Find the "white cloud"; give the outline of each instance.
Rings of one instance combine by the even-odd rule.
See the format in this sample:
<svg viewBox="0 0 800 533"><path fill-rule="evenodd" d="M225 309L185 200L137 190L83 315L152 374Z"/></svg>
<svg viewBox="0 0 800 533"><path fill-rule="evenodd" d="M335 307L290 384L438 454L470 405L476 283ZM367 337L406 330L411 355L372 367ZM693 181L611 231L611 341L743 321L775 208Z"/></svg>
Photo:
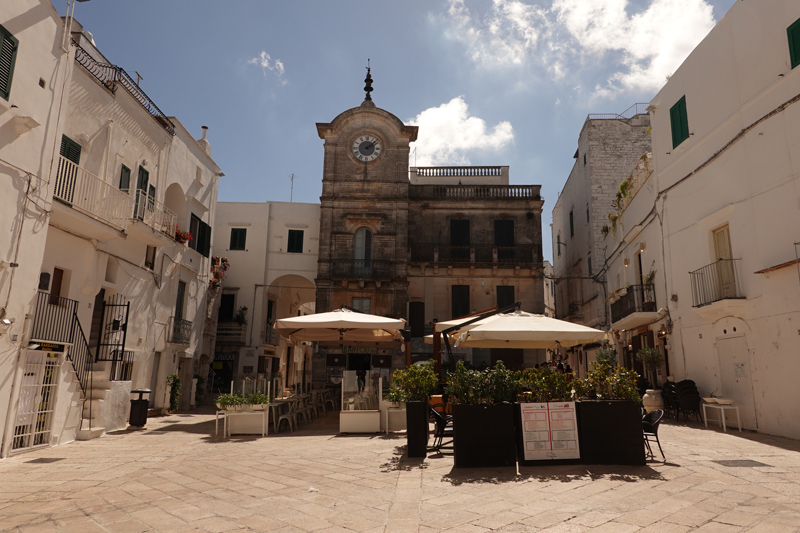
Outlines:
<svg viewBox="0 0 800 533"><path fill-rule="evenodd" d="M288 82L283 77L285 70L283 62L277 58L273 60L270 55L266 51L262 51L259 56L248 60L247 63L255 65L261 68L265 78L271 72L275 74L282 85L286 85Z"/></svg>
<svg viewBox="0 0 800 533"><path fill-rule="evenodd" d="M488 12L482 16L470 11L463 0L449 0L447 37L464 44L469 57L478 65L492 68L517 65L533 65L542 69L554 80L559 80L589 63L610 65L613 72L594 89L599 96L609 96L623 90L657 90L664 84L666 76L673 72L714 25L712 6L705 0L643 0L646 9L630 15L630 0L537 0L533 2L518 0L494 0Z"/></svg>
<svg viewBox="0 0 800 533"><path fill-rule="evenodd" d="M512 125L507 121L500 122L489 131L484 120L470 115L467 103L459 96L437 107L427 109L406 122L419 126L419 134L416 143L416 166L452 165L470 165L470 160L465 152L478 150L499 151L513 141L514 135Z"/></svg>

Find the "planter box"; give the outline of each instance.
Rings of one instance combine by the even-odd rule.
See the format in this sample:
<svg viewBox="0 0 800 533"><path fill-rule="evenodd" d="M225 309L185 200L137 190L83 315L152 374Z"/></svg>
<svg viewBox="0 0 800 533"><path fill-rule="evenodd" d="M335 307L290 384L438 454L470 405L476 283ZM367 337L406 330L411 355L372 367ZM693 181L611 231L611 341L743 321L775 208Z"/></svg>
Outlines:
<svg viewBox="0 0 800 533"><path fill-rule="evenodd" d="M628 465L646 465L645 456L641 409L639 405L631 401L617 400L585 400L576 402L578 420L581 460L585 464Z"/></svg>
<svg viewBox="0 0 800 533"><path fill-rule="evenodd" d="M458 404L453 407L454 447L454 459L455 467L500 467L516 465L516 454L514 420L514 405L509 403L489 405L474 405Z"/></svg>
<svg viewBox="0 0 800 533"><path fill-rule="evenodd" d="M429 434L429 423L428 402L406 402L407 447L408 457L426 457Z"/></svg>

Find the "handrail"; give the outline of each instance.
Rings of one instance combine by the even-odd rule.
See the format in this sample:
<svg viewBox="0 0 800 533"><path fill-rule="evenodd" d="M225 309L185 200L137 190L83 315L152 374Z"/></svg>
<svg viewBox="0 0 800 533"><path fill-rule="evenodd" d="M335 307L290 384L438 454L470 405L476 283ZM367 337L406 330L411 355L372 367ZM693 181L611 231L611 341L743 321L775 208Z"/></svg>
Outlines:
<svg viewBox="0 0 800 533"><path fill-rule="evenodd" d="M460 246L443 243L414 243L409 245L410 251L410 261L416 263L422 262L427 263L525 263L538 262L538 246L531 244L517 244L509 246L501 246L494 244L475 244Z"/></svg>
<svg viewBox="0 0 800 533"><path fill-rule="evenodd" d="M131 198L126 194L63 156L59 156L57 174L53 193L53 197L64 204L112 226L121 231L125 231L130 210Z"/></svg>
<svg viewBox="0 0 800 533"><path fill-rule="evenodd" d="M635 103L623 112L618 114L614 113L588 114L586 120L626 120L640 114L648 114L647 108L649 104L645 103Z"/></svg>
<svg viewBox="0 0 800 533"><path fill-rule="evenodd" d="M635 312L654 312L657 310L654 284L633 285L627 286L626 294L610 305L612 323L616 322L630 315Z"/></svg>
<svg viewBox="0 0 800 533"><path fill-rule="evenodd" d="M177 214L172 211L161 203L157 201L144 190L137 190L133 207L132 218L143 222L154 230L162 233L174 239L177 227Z"/></svg>
<svg viewBox="0 0 800 533"><path fill-rule="evenodd" d="M414 167L417 176L428 177L458 177L481 176L502 176L502 166L449 166L447 167Z"/></svg>
<svg viewBox="0 0 800 533"><path fill-rule="evenodd" d="M169 332L169 342L174 344L185 345L190 345L191 336L192 322L187 320L177 318L173 316L170 317Z"/></svg>
<svg viewBox="0 0 800 533"><path fill-rule="evenodd" d="M415 185L409 188L409 198L414 199L483 199L487 200L496 199L516 199L541 200L539 185Z"/></svg>
<svg viewBox="0 0 800 533"><path fill-rule="evenodd" d="M701 307L725 299L742 299L746 297L742 295L737 270L738 259L720 259L715 262L689 273L691 282L693 302L693 307Z"/></svg>
<svg viewBox="0 0 800 533"><path fill-rule="evenodd" d="M125 70L120 67L110 64L98 62L83 48L76 41L71 40L76 49L75 61L113 93L116 91L117 84L122 85L131 96L171 135L175 135L174 125L149 97L141 89Z"/></svg>

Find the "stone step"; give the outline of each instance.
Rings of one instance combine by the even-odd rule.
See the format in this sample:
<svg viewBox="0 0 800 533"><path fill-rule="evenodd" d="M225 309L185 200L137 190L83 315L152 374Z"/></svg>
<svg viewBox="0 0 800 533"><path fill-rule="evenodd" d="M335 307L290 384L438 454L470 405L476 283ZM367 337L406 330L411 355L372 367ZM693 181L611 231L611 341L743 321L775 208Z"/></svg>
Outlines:
<svg viewBox="0 0 800 533"><path fill-rule="evenodd" d="M113 382L109 378L108 373L101 373L91 372L92 378L89 382L91 388L98 390L106 390L111 389Z"/></svg>
<svg viewBox="0 0 800 533"><path fill-rule="evenodd" d="M90 429L87 428L78 430L76 436L77 440L90 440L102 436L105 432L105 427L93 427Z"/></svg>
<svg viewBox="0 0 800 533"><path fill-rule="evenodd" d="M98 418L104 403L104 399L98 399L96 398L92 400L88 400L84 402L83 411L83 417L85 420L89 420L90 406L91 404L91 414L94 419Z"/></svg>
<svg viewBox="0 0 800 533"><path fill-rule="evenodd" d="M109 389L99 389L94 389L85 391L84 397L88 400L90 398L94 400L97 399L105 399Z"/></svg>

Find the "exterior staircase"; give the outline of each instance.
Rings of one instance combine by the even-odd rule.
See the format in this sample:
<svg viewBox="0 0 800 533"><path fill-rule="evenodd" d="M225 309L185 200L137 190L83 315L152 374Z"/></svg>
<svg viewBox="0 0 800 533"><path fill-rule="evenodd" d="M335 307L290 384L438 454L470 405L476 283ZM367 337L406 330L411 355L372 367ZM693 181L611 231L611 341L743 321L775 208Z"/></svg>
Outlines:
<svg viewBox="0 0 800 533"><path fill-rule="evenodd" d="M106 396L112 385L110 378L110 368L111 362L106 361L92 363L87 386L83 392L84 402L82 414L81 426L77 433L77 440L88 440L99 437L105 433L106 429L101 417L105 409Z"/></svg>

